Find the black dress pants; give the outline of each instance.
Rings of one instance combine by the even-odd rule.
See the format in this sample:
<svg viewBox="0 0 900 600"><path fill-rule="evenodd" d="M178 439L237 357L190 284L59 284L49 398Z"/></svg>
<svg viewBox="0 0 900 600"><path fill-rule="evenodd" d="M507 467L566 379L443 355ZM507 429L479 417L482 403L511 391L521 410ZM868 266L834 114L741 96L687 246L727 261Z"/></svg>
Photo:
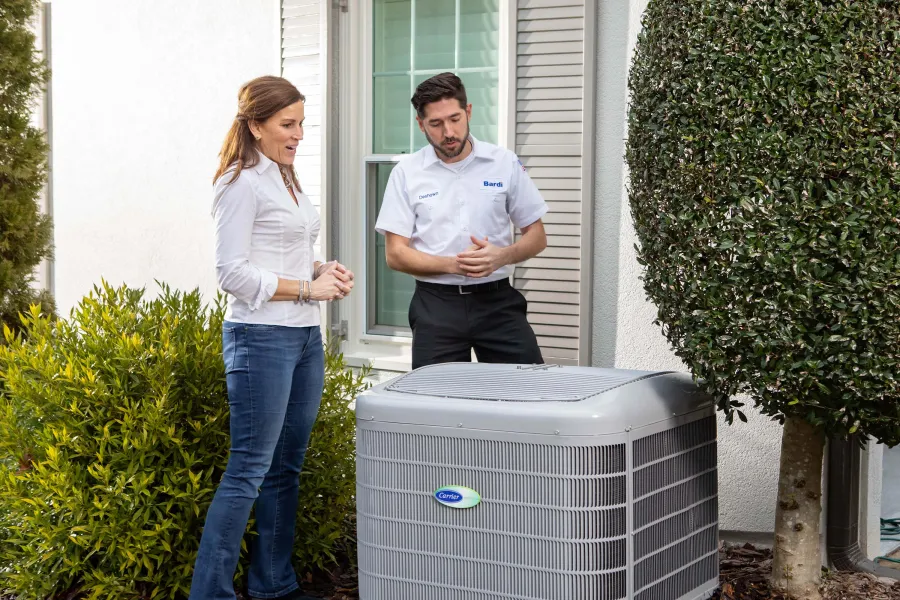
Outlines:
<svg viewBox="0 0 900 600"><path fill-rule="evenodd" d="M409 309L409 323L413 333L412 364L413 369L428 365L449 362L470 362L472 349L480 363L542 364L543 360L534 331L526 319L527 303L523 295L505 279L495 282L457 286L418 282Z"/></svg>

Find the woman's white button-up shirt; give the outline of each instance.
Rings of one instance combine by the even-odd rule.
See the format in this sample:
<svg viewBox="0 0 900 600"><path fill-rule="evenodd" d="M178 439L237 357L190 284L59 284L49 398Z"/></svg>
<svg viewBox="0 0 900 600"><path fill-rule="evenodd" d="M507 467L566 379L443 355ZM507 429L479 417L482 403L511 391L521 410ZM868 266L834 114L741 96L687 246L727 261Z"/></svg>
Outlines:
<svg viewBox="0 0 900 600"><path fill-rule="evenodd" d="M315 254L314 247L320 228L319 215L307 196L295 188L296 205L281 178L277 164L261 154L259 163L252 167L244 168L238 178L232 182L233 170L228 171L216 181L212 211L215 223L215 257L218 286L229 295L226 320L237 322L298 327L316 326L320 325L320 310L317 302L269 301L277 290L278 278L311 281L314 270L314 262L323 260Z"/></svg>

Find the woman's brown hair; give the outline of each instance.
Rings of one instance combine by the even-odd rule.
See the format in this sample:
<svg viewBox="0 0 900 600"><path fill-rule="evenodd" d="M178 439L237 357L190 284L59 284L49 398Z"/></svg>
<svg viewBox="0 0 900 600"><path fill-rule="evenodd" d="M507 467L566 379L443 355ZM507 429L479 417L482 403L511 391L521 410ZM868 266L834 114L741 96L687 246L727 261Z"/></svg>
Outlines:
<svg viewBox="0 0 900 600"><path fill-rule="evenodd" d="M228 132L219 154L220 160L213 182L217 181L221 176L233 168L234 174L228 183L235 181L243 169L255 166L259 161L256 141L249 127L251 121L262 123L281 110L299 101L305 102L305 97L286 79L274 76L262 76L245 83L240 89L238 96L238 111ZM293 168L289 168L289 175L293 184L299 188L299 183Z"/></svg>

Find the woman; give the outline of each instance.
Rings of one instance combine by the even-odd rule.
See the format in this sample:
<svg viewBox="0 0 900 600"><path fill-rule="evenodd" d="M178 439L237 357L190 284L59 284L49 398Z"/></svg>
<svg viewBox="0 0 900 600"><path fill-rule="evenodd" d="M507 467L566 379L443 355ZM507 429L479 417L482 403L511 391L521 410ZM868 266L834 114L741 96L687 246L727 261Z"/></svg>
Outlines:
<svg viewBox="0 0 900 600"><path fill-rule="evenodd" d="M239 110L223 145L215 178L214 213L216 236L216 269L219 285L230 297L223 332L223 351L230 408L231 451L227 467L207 515L193 576L190 600L235 600L233 578L246 525L255 501L256 535L252 537L249 591L251 598L303 600L291 562L300 473L310 433L317 416L324 380L324 356L320 331L319 301L341 300L353 289L353 273L337 262L325 263L313 255L320 224L318 214L298 183L293 167L298 142L303 139L304 97L287 79L263 76L244 85L239 92Z"/></svg>

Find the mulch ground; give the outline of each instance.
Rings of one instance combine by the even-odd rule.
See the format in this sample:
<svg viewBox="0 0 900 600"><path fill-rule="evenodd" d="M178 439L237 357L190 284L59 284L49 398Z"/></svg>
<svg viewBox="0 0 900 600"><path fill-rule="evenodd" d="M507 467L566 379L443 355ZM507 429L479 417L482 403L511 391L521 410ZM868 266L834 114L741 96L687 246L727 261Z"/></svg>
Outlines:
<svg viewBox="0 0 900 600"><path fill-rule="evenodd" d="M723 548L720 554L720 588L710 600L790 600L792 599L770 589L768 579L772 566L772 551L767 549L760 549L748 544L743 546ZM900 581L860 573L830 572L823 578L822 593L824 600L900 600ZM356 573L350 570L342 570L309 578L303 585L306 594L326 600L359 600ZM74 600L81 597L76 594L72 596L58 596L56 600ZM0 600L15 600L1 593ZM238 594L238 600L246 600L242 595Z"/></svg>
<svg viewBox="0 0 900 600"><path fill-rule="evenodd" d="M772 551L765 549L758 549L750 545L746 545L739 547L731 547L724 550L720 564L720 590L713 596L713 600L789 600L791 599L770 589L768 579L772 566ZM821 590L824 600L900 600L900 584L895 580L878 578L870 574L843 572L830 572L825 576Z"/></svg>
<svg viewBox="0 0 900 600"><path fill-rule="evenodd" d="M792 600L782 594L774 592L769 588L768 579L772 564L772 551L767 549L758 549L749 544L744 546L724 548L721 554L720 571L721 587L710 600ZM822 588L823 600L900 600L900 582L888 579L881 579L864 573L830 572L825 577ZM359 600L358 589L354 573L338 573L308 584L304 588L309 595L329 600Z"/></svg>

